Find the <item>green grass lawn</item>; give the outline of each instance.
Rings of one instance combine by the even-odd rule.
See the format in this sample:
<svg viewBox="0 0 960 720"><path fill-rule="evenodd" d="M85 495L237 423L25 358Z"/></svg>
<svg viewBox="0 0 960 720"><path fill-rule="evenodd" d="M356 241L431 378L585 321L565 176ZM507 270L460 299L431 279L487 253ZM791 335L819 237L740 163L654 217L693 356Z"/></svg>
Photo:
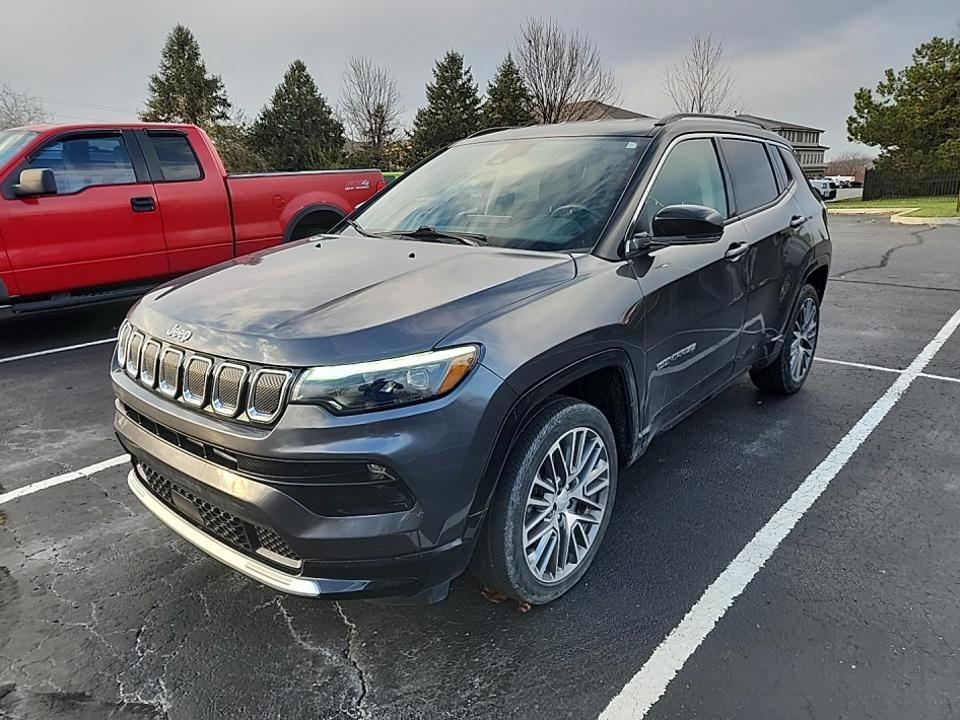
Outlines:
<svg viewBox="0 0 960 720"><path fill-rule="evenodd" d="M856 199L833 201L827 203L828 208L862 209L877 208L909 208L914 207L919 209L909 215L917 217L955 217L960 215L957 211L957 196L952 196L933 197L894 198L864 201Z"/></svg>

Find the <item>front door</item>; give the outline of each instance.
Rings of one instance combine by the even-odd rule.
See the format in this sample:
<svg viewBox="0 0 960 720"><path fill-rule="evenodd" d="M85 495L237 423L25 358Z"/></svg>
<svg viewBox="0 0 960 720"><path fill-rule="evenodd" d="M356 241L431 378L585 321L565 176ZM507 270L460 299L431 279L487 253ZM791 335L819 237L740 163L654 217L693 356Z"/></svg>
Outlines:
<svg viewBox="0 0 960 720"><path fill-rule="evenodd" d="M39 148L25 164L13 170L13 178L4 179L4 236L9 260L22 296L47 295L74 289L108 286L167 275L169 271L161 221L153 186L135 165L123 133L119 131L74 133L58 136ZM34 197L16 197L7 191L25 168L50 168L57 183L57 194Z"/></svg>
<svg viewBox="0 0 960 720"><path fill-rule="evenodd" d="M741 223L731 222L726 225L723 237L716 243L661 248L634 262L633 267L643 292L647 366L647 422L655 430L671 423L731 378L746 305L747 273L742 251L749 238ZM727 218L730 206L714 140L710 138L695 138L681 141L671 148L654 180L638 218L637 231L650 231L653 218L658 210L669 205L690 204L711 207Z"/></svg>

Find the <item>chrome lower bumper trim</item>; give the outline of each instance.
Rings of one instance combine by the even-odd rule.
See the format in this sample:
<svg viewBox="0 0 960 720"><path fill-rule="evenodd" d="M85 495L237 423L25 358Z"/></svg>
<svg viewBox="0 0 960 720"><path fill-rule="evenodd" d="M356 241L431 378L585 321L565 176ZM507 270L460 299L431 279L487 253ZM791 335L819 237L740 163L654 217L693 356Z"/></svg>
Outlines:
<svg viewBox="0 0 960 720"><path fill-rule="evenodd" d="M344 581L315 579L291 576L243 554L196 528L154 497L139 479L135 470L131 470L128 476L128 486L149 511L176 533L207 554L235 570L259 582L277 590L291 594L308 597L317 597L322 594L324 582L340 583Z"/></svg>

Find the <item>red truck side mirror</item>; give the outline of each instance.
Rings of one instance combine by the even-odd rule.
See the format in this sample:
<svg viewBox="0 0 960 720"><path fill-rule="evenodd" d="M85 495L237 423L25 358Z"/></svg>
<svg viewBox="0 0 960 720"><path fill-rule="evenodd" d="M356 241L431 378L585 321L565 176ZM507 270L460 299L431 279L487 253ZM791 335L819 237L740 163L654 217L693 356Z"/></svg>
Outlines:
<svg viewBox="0 0 960 720"><path fill-rule="evenodd" d="M19 197L23 197L54 194L57 194L57 185L54 173L51 169L45 168L38 168L36 169L26 169L21 172L19 179L19 183L13 186L13 192Z"/></svg>

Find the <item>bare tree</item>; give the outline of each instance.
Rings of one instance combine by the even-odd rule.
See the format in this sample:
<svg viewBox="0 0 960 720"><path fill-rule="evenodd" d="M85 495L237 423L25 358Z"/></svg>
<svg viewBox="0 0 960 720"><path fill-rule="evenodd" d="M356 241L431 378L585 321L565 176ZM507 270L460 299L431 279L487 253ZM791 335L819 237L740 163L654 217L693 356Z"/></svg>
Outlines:
<svg viewBox="0 0 960 720"><path fill-rule="evenodd" d="M49 120L50 116L39 100L25 92L17 92L4 83L0 88L0 129L45 122Z"/></svg>
<svg viewBox="0 0 960 720"><path fill-rule="evenodd" d="M694 35L690 47L689 54L668 70L664 82L664 91L671 97L676 111L692 113L729 114L736 110L739 100L735 93L735 79L729 66L724 60L725 47L722 40L715 40L710 33L703 35Z"/></svg>
<svg viewBox="0 0 960 720"><path fill-rule="evenodd" d="M514 52L517 66L531 97L531 107L537 120L543 124L595 118L603 104L616 104L620 97L620 88L613 72L603 64L595 44L578 30L570 31L563 29L554 19L528 18L521 27Z"/></svg>
<svg viewBox="0 0 960 720"><path fill-rule="evenodd" d="M830 160L826 163L827 173L831 175L841 175L854 176L861 180L863 171L873 165L873 158L869 155L862 152L850 151L838 155Z"/></svg>
<svg viewBox="0 0 960 720"><path fill-rule="evenodd" d="M400 93L397 81L385 67L377 65L368 57L354 56L349 61L342 75L342 84L340 96L340 115L349 137L360 145L362 151L368 152L374 162L381 163L398 139L400 108Z"/></svg>

